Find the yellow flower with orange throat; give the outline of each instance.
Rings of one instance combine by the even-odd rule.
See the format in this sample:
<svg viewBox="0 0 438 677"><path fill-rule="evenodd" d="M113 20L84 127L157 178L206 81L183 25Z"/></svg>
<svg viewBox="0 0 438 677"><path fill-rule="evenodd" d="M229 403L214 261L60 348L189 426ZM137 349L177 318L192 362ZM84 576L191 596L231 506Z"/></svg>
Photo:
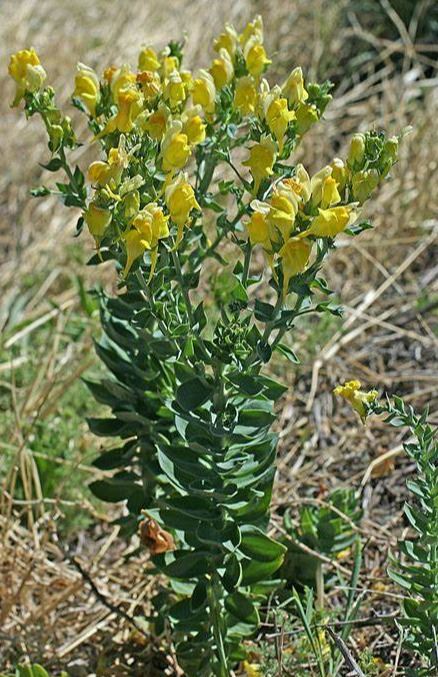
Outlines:
<svg viewBox="0 0 438 677"><path fill-rule="evenodd" d="M149 114L146 112L141 114L139 122L140 126L155 140L161 140L166 132L167 126L171 118L171 113L169 108L165 104L161 103L156 110Z"/></svg>
<svg viewBox="0 0 438 677"><path fill-rule="evenodd" d="M14 107L18 105L24 96L26 91L35 92L41 88L46 78L46 73L34 48L19 51L11 56L8 70L9 74L14 80L16 84L16 93L12 105Z"/></svg>
<svg viewBox="0 0 438 677"><path fill-rule="evenodd" d="M193 209L201 209L196 199L193 188L187 181L187 175L184 173L180 173L173 182L168 185L165 190L165 199L172 221L177 225L178 229L176 244L177 247L182 239L184 226L188 223L190 214Z"/></svg>
<svg viewBox="0 0 438 677"><path fill-rule="evenodd" d="M137 80L137 75L130 69L129 65L125 64L113 73L110 84L112 96L115 103L119 104L119 95L121 91L126 89L135 88Z"/></svg>
<svg viewBox="0 0 438 677"><path fill-rule="evenodd" d="M193 81L191 94L194 105L200 105L207 114L214 113L215 109L216 88L213 77L209 72L201 68Z"/></svg>
<svg viewBox="0 0 438 677"><path fill-rule="evenodd" d="M157 72L145 70L138 73L136 77L136 81L140 86L144 97L147 102L155 98L160 94L161 90L161 81L159 76Z"/></svg>
<svg viewBox="0 0 438 677"><path fill-rule="evenodd" d="M373 403L378 397L378 393L375 389L367 392L361 390L361 382L357 380L351 380L342 385L337 386L333 391L335 395L341 396L349 402L352 407L359 415L363 423L365 423L368 413L369 405Z"/></svg>
<svg viewBox="0 0 438 677"><path fill-rule="evenodd" d="M183 125L180 120L174 120L170 125L166 132L161 145L161 150L163 169L168 172L174 172L184 167L190 157L191 151L187 135L182 132Z"/></svg>
<svg viewBox="0 0 438 677"><path fill-rule="evenodd" d="M250 154L248 159L242 164L250 168L254 183L253 192L256 195L263 179L269 177L273 172L273 168L276 158L276 150L275 143L269 135L263 135L261 140L250 148Z"/></svg>

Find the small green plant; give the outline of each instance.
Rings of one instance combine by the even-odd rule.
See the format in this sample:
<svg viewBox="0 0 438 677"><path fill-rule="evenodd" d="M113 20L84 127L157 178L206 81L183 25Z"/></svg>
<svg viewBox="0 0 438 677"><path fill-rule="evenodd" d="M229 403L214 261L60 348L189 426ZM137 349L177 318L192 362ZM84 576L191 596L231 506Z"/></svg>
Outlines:
<svg viewBox="0 0 438 677"><path fill-rule="evenodd" d="M53 88L44 86L46 74L33 48L12 55L9 72L16 82L15 106L24 101L26 116L40 115L48 134L51 159L45 166L49 172L63 172L66 180L34 190L35 197L55 193L68 207L79 208L78 234L86 225L97 246L90 265L112 261L118 273L118 293L98 292L103 334L95 350L109 373L104 379L87 383L96 400L111 409L111 418L90 418L89 427L96 435L120 441L94 461L97 467L114 473L90 485L95 496L107 502L126 501L127 513L120 521L129 535L140 527L141 542L149 548L155 569L170 582L153 598L155 632L171 629L179 662L187 675L225 677L247 653L244 641L259 627L261 606L278 583L276 577L287 548L267 535L274 477L277 438L270 428L275 419L274 404L286 388L264 372L275 351L294 364L299 359L283 339L306 314L341 313L327 298L331 293L320 271L340 232L354 237L371 225L359 219L361 206L387 175L397 158L399 139L377 131L353 135L345 162L337 158L310 177L304 166L291 163L291 155L306 132L321 118L330 100L330 83L307 83L300 68L295 68L282 86L271 86L262 76L270 62L264 49L262 17L257 17L240 34L229 24L215 42L216 55L209 68L194 74L182 67L183 45L173 42L160 54L148 46L140 51L137 71L126 65L108 67L101 78L89 67L79 63L72 103L86 114L94 148L102 154L88 167L88 182L79 166L71 166L70 153L78 144L70 119L57 108Z"/></svg>
<svg viewBox="0 0 438 677"><path fill-rule="evenodd" d="M403 635L404 644L419 657L423 665L415 674L422 675L436 675L438 670L438 474L438 432L428 422L428 409L419 415L399 397L378 399L376 391L367 392L360 391L360 382L352 381L335 389L336 393L346 398L364 421L371 413L387 415L385 421L396 427L407 427L414 439L403 444L405 452L415 463L415 477L407 480L407 487L412 495L413 502L405 502L404 512L410 526L416 534L416 538L405 538L398 542L399 554L393 557L388 572L390 576L404 591L407 596L402 603L403 617L397 620Z"/></svg>
<svg viewBox="0 0 438 677"><path fill-rule="evenodd" d="M418 675L435 675L438 671L438 437L436 431L428 422L428 410L424 411L421 415L417 415L412 407L405 404L401 398L395 397L373 407L375 412L388 414L386 419L392 426L408 428L414 440L403 444L406 453L415 463L415 476L407 480L407 486L412 496L412 502L405 502L404 512L410 526L416 534L416 538L405 538L398 542L399 556L393 558L389 573L390 577L403 589L408 596L403 603L404 616L398 622L404 634L404 643L420 657L424 664L424 668L418 671Z"/></svg>
<svg viewBox="0 0 438 677"><path fill-rule="evenodd" d="M331 557L337 557L354 544L356 537L354 526L360 521L361 513L355 493L352 489L336 489L330 494L322 505L306 505L299 509L298 526L294 526L291 511L287 511L284 518L284 525L286 532L293 538L284 540L288 550L282 570L282 574L287 580L295 585L299 583L306 585L316 584L320 608L322 604L324 587L323 568L321 560L300 548L300 543L319 554Z"/></svg>

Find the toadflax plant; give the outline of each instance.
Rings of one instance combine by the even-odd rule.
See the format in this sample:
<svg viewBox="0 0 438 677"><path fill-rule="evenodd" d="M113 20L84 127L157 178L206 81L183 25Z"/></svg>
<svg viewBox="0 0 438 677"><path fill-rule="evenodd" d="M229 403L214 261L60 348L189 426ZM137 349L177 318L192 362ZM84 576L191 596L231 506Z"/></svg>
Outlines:
<svg viewBox="0 0 438 677"><path fill-rule="evenodd" d="M262 19L258 17L239 34L229 24L213 44L216 54L209 67L193 74L183 67L182 44L173 42L160 54L150 47L141 49L136 70L127 65L109 66L101 78L89 67L79 63L72 103L88 116L89 142L96 155L85 175L70 163L70 151L78 145L70 119L57 108L53 88L44 86L46 75L33 48L12 55L9 70L17 85L14 106L23 101L27 117L39 113L47 130L52 157L45 166L50 172L64 171L65 180L32 191L36 195L57 194L67 206L81 209L77 230L87 227L97 247L90 264L113 260L119 279L118 294L99 293L102 335L95 348L109 376L88 384L96 400L110 407L113 417L88 421L94 434L123 440L95 461L98 468L115 471L110 478L92 483L91 490L104 501L126 501L128 516L121 519L128 534L140 528L141 541L150 548L154 566L170 583L155 596L153 620L156 633L171 628L179 662L188 675L228 675L236 662L245 658L244 638L253 634L259 623L259 606L275 583L275 573L283 562L285 548L267 535L277 439L270 427L275 420L274 404L286 389L265 372L274 351L293 363L298 360L286 340L302 314L340 312L325 298L330 292L319 272L339 233L355 236L370 225L359 220L361 206L387 174L397 157L398 139L376 131L353 136L346 161L337 158L310 177L303 164L294 165L290 157L305 133L321 118L330 98L330 84L307 83L300 68L295 68L282 86L271 86L263 76L270 62L263 46Z"/></svg>

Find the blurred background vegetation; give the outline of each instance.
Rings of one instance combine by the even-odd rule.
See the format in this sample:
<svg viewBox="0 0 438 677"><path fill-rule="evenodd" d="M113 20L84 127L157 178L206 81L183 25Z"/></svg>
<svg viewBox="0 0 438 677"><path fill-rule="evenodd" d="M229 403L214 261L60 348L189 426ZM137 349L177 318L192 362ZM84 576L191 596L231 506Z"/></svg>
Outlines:
<svg viewBox="0 0 438 677"><path fill-rule="evenodd" d="M91 289L95 284L114 285L113 271L85 267L92 244L86 236L75 241L73 228L78 216L53 200L31 199L29 191L47 178L40 164L49 160L43 132L35 118L28 122L9 107L14 91L6 71L10 52L34 45L62 104L76 121L84 139L89 133L70 103L76 62L81 61L101 72L108 64L135 63L138 50L145 42L162 49L170 39L187 38L186 61L191 69L207 64L212 57L212 40L227 20L240 28L258 12L263 15L268 53L273 62L268 79L281 81L294 66L301 65L310 79L331 79L335 84L334 99L326 114L326 123L318 125L300 149L299 157L313 172L336 155L342 155L352 131L383 128L392 134L411 124L412 130L402 146L400 163L367 214L377 227L357 240L342 240L326 274L330 285L345 306L345 317L304 324L294 346L303 361L296 372L280 373L291 389L281 406L281 455L276 503L288 496L291 501L325 483L330 490L341 483L356 481L379 452L389 448L381 426L366 434L341 405L334 405L330 392L334 383L354 374L369 384L405 395L418 408L427 403L436 411L438 388L436 368L438 287L437 236L438 214L438 75L438 4L433 0L198 0L108 2L104 0L5 0L0 7L1 156L0 201L0 470L3 517L19 513L21 522L33 528L54 519L67 540L105 517L101 504L93 503L85 485L99 472L92 465L98 442L87 431L85 416L95 414L95 406L80 379L97 368L92 342L99 328ZM401 502L393 486L404 482L396 475L373 489L378 510ZM79 147L76 160L85 170L91 158Z"/></svg>

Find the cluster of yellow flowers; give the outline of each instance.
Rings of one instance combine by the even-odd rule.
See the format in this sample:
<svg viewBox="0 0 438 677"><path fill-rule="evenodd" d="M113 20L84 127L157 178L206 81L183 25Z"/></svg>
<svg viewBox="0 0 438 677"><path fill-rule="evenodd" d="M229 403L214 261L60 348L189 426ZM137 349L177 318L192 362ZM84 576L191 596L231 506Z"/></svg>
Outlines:
<svg viewBox="0 0 438 677"><path fill-rule="evenodd" d="M276 183L265 201L253 200L251 204L253 211L247 227L252 245L262 245L269 263L273 266L275 253L282 259L283 289L285 295L291 277L304 271L309 261L314 240L310 236L317 238L333 238L356 220L359 209L379 183L382 177L377 169L363 170L366 137L362 134L357 134L352 137L346 162L337 157L311 178L302 164L297 165L293 178L286 178ZM275 156L275 147L270 137L263 137L259 146L252 149L252 153L258 153L257 158L251 158L257 167L253 169L249 160L253 174L258 170L257 181L271 174ZM390 164L396 160L398 145L397 137L386 140L384 150ZM263 152L263 164L260 158Z"/></svg>
<svg viewBox="0 0 438 677"><path fill-rule="evenodd" d="M337 159L310 178L304 167L299 165L292 177L279 179L274 165L282 156L287 138L300 138L322 114L310 95L312 85L306 85L300 67L295 68L283 84L271 87L262 76L269 62L263 43L263 20L258 16L239 34L229 23L213 44L216 54L209 68L193 73L182 68L179 49L169 47L160 53L148 46L141 50L135 72L127 65L107 67L101 81L93 69L79 62L75 81L74 98L87 113L96 139L101 141L107 159L91 163L87 175L94 191L83 217L98 245L110 232L111 240L120 243L126 251L125 276L134 262L148 249L151 253L151 275L156 265L159 240L171 236L173 223L176 228L175 247L181 243L185 228L191 224L192 210L201 210L189 179L188 164L196 146L215 134L215 125L220 127L222 107L229 105L240 126L248 131L250 119L258 130L248 148L249 156L242 163L250 172L253 184L243 183L249 191L247 231L252 245L262 245L275 276L275 263L279 259L283 275L283 290L286 295L290 278L306 269L315 237L335 237L356 218L358 208L382 178L377 169L364 169L365 137L360 134L353 137L347 162ZM30 48L12 56L9 69L18 86L13 105L17 105L27 91L36 92L44 83L45 73L34 50ZM154 187L150 190L143 171L149 160L144 154L144 139L153 145ZM388 155L395 158L397 151L397 139L388 140ZM264 188L263 200L257 199Z"/></svg>
<svg viewBox="0 0 438 677"><path fill-rule="evenodd" d="M306 103L308 97L301 70L296 67L281 89L278 85L271 89L262 75L269 62L263 44L263 20L258 15L240 34L229 24L213 44L217 54L209 69L201 69L195 74L181 68L180 59L168 48L159 54L148 45L140 51L136 72L127 65L106 68L101 82L95 71L82 63L78 64L73 96L79 101L97 127L96 138L103 140L114 133L120 133L118 145L109 149L105 161L92 162L87 176L96 191L84 215L90 231L99 245L116 215L122 212L114 209L114 203L123 203L123 214L129 223L117 231L127 253L126 275L134 261L147 249L151 249L153 269L159 239L169 236L168 218L177 226L176 245L180 243L192 209L199 209L193 189L184 170L196 146L205 140L207 123L214 123L221 89L230 85L234 110L242 116L256 116L266 123L270 133L252 146L246 163L253 177L253 194L257 195L262 179L271 175L276 156L282 151L289 122L296 121L298 134L319 118L316 107ZM141 137L145 135L157 143L157 166L165 175L162 190L155 201L142 207L138 190L143 179L139 176L122 179L136 150L125 151L125 137L131 134ZM13 105L18 105L26 91L35 92L43 86L45 74L34 49L20 51L12 56L9 69L18 86Z"/></svg>
<svg viewBox="0 0 438 677"><path fill-rule="evenodd" d="M342 397L349 402L352 407L359 415L363 423L365 422L368 412L368 408L378 397L378 393L375 389L367 392L361 390L361 382L356 380L346 382L344 385L337 386L334 390L334 394Z"/></svg>

